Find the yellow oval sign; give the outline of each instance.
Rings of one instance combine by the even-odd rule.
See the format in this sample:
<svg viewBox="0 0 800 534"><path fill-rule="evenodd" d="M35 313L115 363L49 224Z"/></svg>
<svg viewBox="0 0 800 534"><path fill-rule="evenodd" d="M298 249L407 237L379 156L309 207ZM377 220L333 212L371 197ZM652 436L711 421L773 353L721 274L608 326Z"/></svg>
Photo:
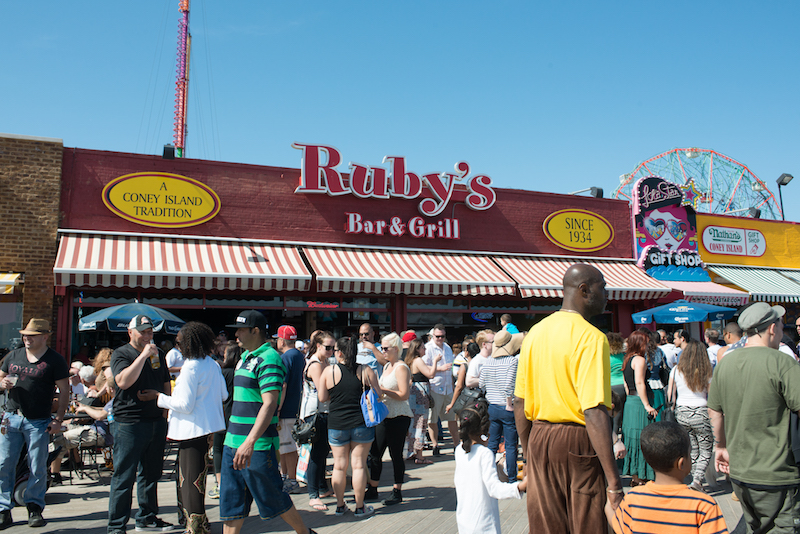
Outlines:
<svg viewBox="0 0 800 534"><path fill-rule="evenodd" d="M209 187L194 179L179 175L155 172L143 172L125 175L113 180L104 187L102 194L104 204L117 215L129 221L148 226L166 228L177 228L198 225L211 220L219 212L221 205L218 195Z"/></svg>
<svg viewBox="0 0 800 534"><path fill-rule="evenodd" d="M571 251L586 252L601 250L610 244L614 236L613 227L602 216L588 211L576 209L568 209L555 212L547 217L543 224L544 233L549 240L558 246Z"/></svg>

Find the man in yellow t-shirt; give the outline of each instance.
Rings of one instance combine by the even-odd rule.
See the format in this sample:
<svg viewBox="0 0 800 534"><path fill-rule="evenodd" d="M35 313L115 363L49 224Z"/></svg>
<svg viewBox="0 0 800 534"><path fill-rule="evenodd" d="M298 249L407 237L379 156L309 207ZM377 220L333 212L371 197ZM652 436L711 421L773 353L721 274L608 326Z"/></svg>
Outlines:
<svg viewBox="0 0 800 534"><path fill-rule="evenodd" d="M528 483L527 506L530 531L540 533L605 533L607 528L603 509L607 495L615 510L622 498L622 485L612 450L611 424L607 409L611 404L609 344L605 335L588 322L589 318L604 312L607 299L604 276L597 268L584 264L575 264L568 268L563 279L564 297L561 309L533 327L524 340L519 358L515 391L515 417L522 444L526 451Z"/></svg>

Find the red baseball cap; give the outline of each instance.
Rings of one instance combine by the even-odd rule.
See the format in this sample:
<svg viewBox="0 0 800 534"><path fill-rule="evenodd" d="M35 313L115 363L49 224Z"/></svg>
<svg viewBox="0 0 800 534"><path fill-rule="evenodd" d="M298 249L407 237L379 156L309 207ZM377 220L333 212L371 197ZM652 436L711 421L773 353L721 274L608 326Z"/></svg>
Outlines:
<svg viewBox="0 0 800 534"><path fill-rule="evenodd" d="M402 340L404 342L409 342L415 339L417 339L417 337L414 331L408 331L403 335Z"/></svg>
<svg viewBox="0 0 800 534"><path fill-rule="evenodd" d="M280 338L288 340L297 340L297 332L294 326L288 325L284 325L279 327L277 333L274 337L276 338Z"/></svg>

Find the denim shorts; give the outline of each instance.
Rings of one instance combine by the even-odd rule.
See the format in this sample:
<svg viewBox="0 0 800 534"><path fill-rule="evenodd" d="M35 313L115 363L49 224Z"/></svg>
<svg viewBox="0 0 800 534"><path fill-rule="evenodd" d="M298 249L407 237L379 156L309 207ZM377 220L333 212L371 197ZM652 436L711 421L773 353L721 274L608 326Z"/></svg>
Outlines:
<svg viewBox="0 0 800 534"><path fill-rule="evenodd" d="M236 450L224 445L223 449L219 513L221 522L245 518L249 515L251 504L255 500L262 520L271 519L284 513L291 509L293 505L291 498L282 489L282 481L278 466L277 453L273 450L254 451L248 468L237 470L233 469L233 458Z"/></svg>
<svg viewBox="0 0 800 534"><path fill-rule="evenodd" d="M375 436L375 427L370 427L362 426L356 428L345 430L340 430L328 429L328 437L330 445L335 446L344 446L351 442L358 443L369 443L373 441Z"/></svg>

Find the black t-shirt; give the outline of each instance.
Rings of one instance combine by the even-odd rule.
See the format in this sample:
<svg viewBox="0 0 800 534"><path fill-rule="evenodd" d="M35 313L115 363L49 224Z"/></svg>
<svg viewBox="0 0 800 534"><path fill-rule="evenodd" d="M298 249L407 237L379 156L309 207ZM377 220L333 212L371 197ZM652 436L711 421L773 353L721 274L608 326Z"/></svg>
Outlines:
<svg viewBox="0 0 800 534"><path fill-rule="evenodd" d="M140 390L153 389L164 393L164 384L170 381L170 376L168 370L164 353L159 349L159 364L155 370L151 364L151 359L145 362L138 378L127 390L117 386L113 407L115 421L124 422L135 422L163 418L163 410L157 406L156 400L148 401L140 401L136 395ZM112 372L115 377L134 362L141 352L128 343L116 349L111 356L110 365Z"/></svg>
<svg viewBox="0 0 800 534"><path fill-rule="evenodd" d="M28 362L25 347L10 352L4 360L0 369L7 374L15 374L19 375L16 387L9 390L7 406L8 410L20 410L27 419L42 419L49 418L51 414L56 381L69 377L69 369L63 356L49 347L43 356L35 363Z"/></svg>

